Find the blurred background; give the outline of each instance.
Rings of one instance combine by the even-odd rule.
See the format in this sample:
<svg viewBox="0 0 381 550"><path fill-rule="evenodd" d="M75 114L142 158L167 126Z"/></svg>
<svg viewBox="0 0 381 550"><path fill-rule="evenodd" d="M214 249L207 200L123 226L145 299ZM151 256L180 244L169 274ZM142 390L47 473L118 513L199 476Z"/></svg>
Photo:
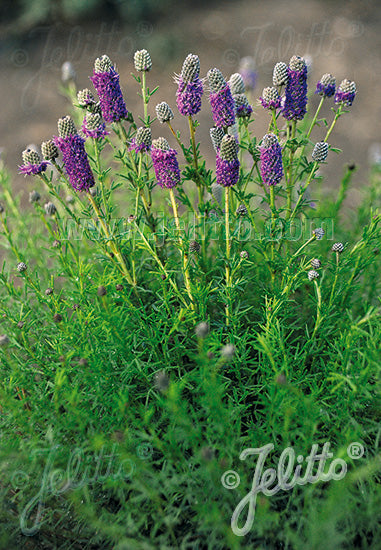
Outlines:
<svg viewBox="0 0 381 550"><path fill-rule="evenodd" d="M251 127L259 139L266 131L270 117L257 102L264 86L271 86L272 68L277 61L288 61L293 54L305 56L309 64L309 88L312 93L322 73L331 72L339 84L344 77L355 81L359 90L350 114L341 118L330 140L331 145L343 149L341 156L330 153L329 164L322 169L329 187L337 189L345 162L358 165L350 197L350 203L357 204L366 181L370 155L380 157L381 83L381 3L374 0L339 1L331 0L265 0L232 0L228 1L174 0L0 0L0 93L2 100L0 123L0 146L7 165L14 176L14 187L29 192L32 183L17 174L17 165L21 163L21 153L25 146L34 143L38 145L56 133L56 121L70 110L68 100L60 93L61 65L69 60L75 69L77 88L92 87L89 79L95 58L107 52L119 71L127 106L136 119L141 112L141 101L137 94L137 85L131 76L134 52L142 47L150 51L154 66L148 77L149 87L160 86L149 105L152 116L157 102L165 100L176 110L174 73L179 73L184 58L190 52L200 55L202 77L212 67L219 67L227 78L239 69L240 59L250 55L255 65L256 83L251 96L255 110L255 122ZM209 128L213 124L205 95L198 133L202 152L212 167L214 155L209 138ZM162 134L176 144L166 130L156 122L153 127L154 138ZM185 122L175 110L174 128L187 130ZM311 136L316 142L323 138L324 128L319 128ZM328 102L321 114L331 120L330 106ZM311 94L310 104L315 107L319 98Z"/></svg>

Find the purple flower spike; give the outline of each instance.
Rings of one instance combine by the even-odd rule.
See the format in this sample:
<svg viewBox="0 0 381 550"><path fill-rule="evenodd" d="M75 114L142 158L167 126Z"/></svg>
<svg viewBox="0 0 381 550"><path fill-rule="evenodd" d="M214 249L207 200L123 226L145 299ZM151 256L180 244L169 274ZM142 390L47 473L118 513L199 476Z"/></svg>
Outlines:
<svg viewBox="0 0 381 550"><path fill-rule="evenodd" d="M103 138L110 133L105 129L105 124L102 120L100 115L96 113L88 113L84 118L83 123L81 128L84 135L89 138L93 138L98 139Z"/></svg>
<svg viewBox="0 0 381 550"><path fill-rule="evenodd" d="M303 58L297 56L293 56L287 69L288 75L288 80L285 91L285 97L282 112L283 117L289 120L302 120L306 114L307 96L307 67Z"/></svg>
<svg viewBox="0 0 381 550"><path fill-rule="evenodd" d="M95 66L92 77L90 77L99 97L102 115L106 123L110 123L118 121L127 117L128 113L121 90L119 82L119 75L114 68L109 58L105 55L95 61Z"/></svg>
<svg viewBox="0 0 381 550"><path fill-rule="evenodd" d="M55 145L59 148L62 154L63 161L70 183L75 190L80 191L88 191L95 184L93 174L90 167L87 154L84 146L85 140L77 134L74 124L71 118L67 116L58 121L59 138L55 135L54 140Z"/></svg>
<svg viewBox="0 0 381 550"><path fill-rule="evenodd" d="M276 136L273 134L268 134L264 136L260 150L260 157L261 165L260 167L263 183L267 185L274 185L280 182L283 175L282 152L281 147Z"/></svg>
<svg viewBox="0 0 381 550"><path fill-rule="evenodd" d="M327 73L320 77L322 78L318 81L315 93L321 95L325 97L330 97L334 95L336 87L336 80L331 74Z"/></svg>
<svg viewBox="0 0 381 550"><path fill-rule="evenodd" d="M240 164L238 158L238 145L236 140L233 136L226 134L222 139L221 144L216 156L216 179L218 184L224 187L230 187L236 184L238 180Z"/></svg>
<svg viewBox="0 0 381 550"><path fill-rule="evenodd" d="M189 54L186 58L183 64L181 73L178 80L178 88L176 94L176 100L179 111L182 116L192 116L198 113L201 108L201 99L203 92L203 84L199 77L200 65L199 59L197 55Z"/></svg>
<svg viewBox="0 0 381 550"><path fill-rule="evenodd" d="M180 181L180 172L177 159L177 152L169 147L168 141L164 138L158 138L152 142L151 155L157 181L161 188L174 188Z"/></svg>
<svg viewBox="0 0 381 550"><path fill-rule="evenodd" d="M39 174L45 171L47 166L48 166L49 162L45 161L41 161L39 154L35 151L29 148L22 152L23 165L19 165L19 172L24 175L34 175Z"/></svg>
<svg viewBox="0 0 381 550"><path fill-rule="evenodd" d="M211 91L210 96L210 101L213 119L216 127L223 128L233 125L235 121L235 108L236 110L235 102L228 84L225 80L222 74L218 69L215 68L208 71L207 75Z"/></svg>
<svg viewBox="0 0 381 550"><path fill-rule="evenodd" d="M334 101L337 105L337 103L342 103L346 106L351 106L353 102L356 95L356 91L357 91L355 82L347 79L344 79L340 84L337 91L335 95Z"/></svg>

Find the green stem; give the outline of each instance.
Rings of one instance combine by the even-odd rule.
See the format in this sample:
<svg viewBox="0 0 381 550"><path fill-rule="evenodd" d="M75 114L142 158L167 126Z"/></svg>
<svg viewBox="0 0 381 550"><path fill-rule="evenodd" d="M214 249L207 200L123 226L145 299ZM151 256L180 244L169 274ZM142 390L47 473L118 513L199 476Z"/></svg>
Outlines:
<svg viewBox="0 0 381 550"><path fill-rule="evenodd" d="M292 212L290 217L290 221L292 221L296 214L303 197L306 190L310 184L318 167L319 163L315 162L313 166L310 174L308 178L307 179L305 186L300 189L300 192L298 200Z"/></svg>
<svg viewBox="0 0 381 550"><path fill-rule="evenodd" d="M227 302L225 307L226 319L226 325L229 326L230 322L231 313L230 312L230 268L229 264L230 260L230 236L229 213L229 187L225 187L225 230L226 252L226 259L225 274L226 282Z"/></svg>

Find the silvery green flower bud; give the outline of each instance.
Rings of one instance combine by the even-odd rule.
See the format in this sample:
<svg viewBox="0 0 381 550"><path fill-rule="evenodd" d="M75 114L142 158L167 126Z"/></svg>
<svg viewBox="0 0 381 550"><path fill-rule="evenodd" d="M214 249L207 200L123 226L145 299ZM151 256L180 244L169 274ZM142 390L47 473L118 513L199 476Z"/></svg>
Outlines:
<svg viewBox="0 0 381 550"><path fill-rule="evenodd" d="M28 148L22 152L22 159L24 164L29 164L27 163L34 164L38 164L41 162L39 154L35 151L29 148Z"/></svg>
<svg viewBox="0 0 381 550"><path fill-rule="evenodd" d="M102 123L102 118L100 114L98 113L87 113L86 116L86 129L91 132L97 130Z"/></svg>
<svg viewBox="0 0 381 550"><path fill-rule="evenodd" d="M135 141L138 148L141 147L145 149L143 150L149 150L151 146L152 142L152 136L151 129L148 127L139 127L137 130L135 137Z"/></svg>
<svg viewBox="0 0 381 550"><path fill-rule="evenodd" d="M102 285L98 287L97 291L97 295L100 297L102 297L106 295L107 293L107 289Z"/></svg>
<svg viewBox="0 0 381 550"><path fill-rule="evenodd" d="M312 281L315 279L319 278L319 274L318 272L314 270L310 270L309 272L308 270L308 278L311 282Z"/></svg>
<svg viewBox="0 0 381 550"><path fill-rule="evenodd" d="M158 138L152 141L152 144L153 148L158 149L165 151L170 149L169 143L168 142L165 138L161 137Z"/></svg>
<svg viewBox="0 0 381 550"><path fill-rule="evenodd" d="M230 344L226 344L221 350L221 356L226 360L230 360L234 357L236 349L234 345Z"/></svg>
<svg viewBox="0 0 381 550"><path fill-rule="evenodd" d="M53 288L49 287L45 290L45 295L48 296L52 295L54 291Z"/></svg>
<svg viewBox="0 0 381 550"><path fill-rule="evenodd" d="M240 258L243 259L248 259L249 257L249 255L247 251L244 250L240 252Z"/></svg>
<svg viewBox="0 0 381 550"><path fill-rule="evenodd" d="M37 202L39 201L41 197L39 193L36 191L34 190L29 193L29 202L32 203Z"/></svg>
<svg viewBox="0 0 381 550"><path fill-rule="evenodd" d="M226 86L226 82L220 70L216 68L215 68L208 70L207 76L209 84L210 87L213 92L217 92L221 90Z"/></svg>
<svg viewBox="0 0 381 550"><path fill-rule="evenodd" d="M195 333L198 338L203 339L205 339L207 335L208 337L209 331L209 326L207 322L201 322L195 326Z"/></svg>
<svg viewBox="0 0 381 550"><path fill-rule="evenodd" d="M66 116L64 117L59 119L57 125L58 123L58 129L59 135L61 138L65 138L71 135L73 135L77 134L77 129L76 131L75 125L71 117L70 116Z"/></svg>
<svg viewBox="0 0 381 550"><path fill-rule="evenodd" d="M170 382L170 380L168 376L165 371L158 371L154 376L154 384L156 389L163 393L164 392L168 390Z"/></svg>
<svg viewBox="0 0 381 550"><path fill-rule="evenodd" d="M2 334L1 336L0 334L0 346L4 346L9 344L10 340L8 336L6 334Z"/></svg>
<svg viewBox="0 0 381 550"><path fill-rule="evenodd" d="M222 138L223 138L225 134L222 128L214 127L210 129L210 135L214 150L217 152L219 149L221 144Z"/></svg>
<svg viewBox="0 0 381 550"><path fill-rule="evenodd" d="M64 83L67 83L71 81L75 81L76 77L76 72L72 63L68 61L64 62L61 68L61 78Z"/></svg>
<svg viewBox="0 0 381 550"><path fill-rule="evenodd" d="M312 154L312 158L315 162L319 162L319 163L323 162L327 159L328 151L328 144L325 142L317 142L313 150Z"/></svg>
<svg viewBox="0 0 381 550"><path fill-rule="evenodd" d="M55 205L52 202L48 201L44 206L44 210L45 209L47 215L53 216L55 215L57 210L56 209Z"/></svg>
<svg viewBox="0 0 381 550"><path fill-rule="evenodd" d="M48 161L53 160L57 158L59 154L58 149L53 141L54 140L46 140L48 141L44 141L41 145L41 150L43 158Z"/></svg>
<svg viewBox="0 0 381 550"><path fill-rule="evenodd" d="M77 93L77 97L78 103L81 107L86 107L88 106L96 103L94 96L90 90L86 88L82 90L81 90Z"/></svg>
<svg viewBox="0 0 381 550"><path fill-rule="evenodd" d="M279 62L274 66L273 73L273 85L275 86L279 86L286 85L288 81L288 79L287 64L283 62Z"/></svg>
<svg viewBox="0 0 381 550"><path fill-rule="evenodd" d="M313 230L313 234L315 235L316 239L317 240L321 240L323 237L325 233L325 231L321 228L317 228Z"/></svg>
<svg viewBox="0 0 381 550"><path fill-rule="evenodd" d="M273 145L279 142L275 134L271 133L264 135L262 142L262 147L266 149L270 148Z"/></svg>
<svg viewBox="0 0 381 550"><path fill-rule="evenodd" d="M343 243L339 242L333 244L332 249L333 252L342 253L344 249L344 247Z"/></svg>
<svg viewBox="0 0 381 550"><path fill-rule="evenodd" d="M90 188L90 193L92 197L93 197L97 196L98 192L98 189L94 186Z"/></svg>
<svg viewBox="0 0 381 550"><path fill-rule="evenodd" d="M198 254L200 252L201 248L200 244L197 241L193 240L189 242L189 251L190 253L194 253Z"/></svg>
<svg viewBox="0 0 381 550"><path fill-rule="evenodd" d="M305 59L299 56L295 55L293 56L292 56L290 60L289 65L290 70L295 71L301 72L305 69L306 65Z"/></svg>
<svg viewBox="0 0 381 550"><path fill-rule="evenodd" d="M246 216L248 212L246 206L244 204L240 204L237 208L236 213L237 215L242 216Z"/></svg>
<svg viewBox="0 0 381 550"><path fill-rule="evenodd" d="M21 273L26 271L27 269L27 265L23 262L19 262L17 265L17 270Z"/></svg>
<svg viewBox="0 0 381 550"><path fill-rule="evenodd" d="M212 194L216 202L220 205L221 205L223 193L223 187L220 185L216 183L213 183L211 187Z"/></svg>
<svg viewBox="0 0 381 550"><path fill-rule="evenodd" d="M230 89L232 94L244 94L245 92L245 87L243 79L241 74L239 73L235 73L230 76L230 78L228 82L230 87Z"/></svg>
<svg viewBox="0 0 381 550"><path fill-rule="evenodd" d="M220 150L220 156L222 160L228 161L232 161L237 159L238 149L238 145L236 139L232 136L226 134L221 141Z"/></svg>
<svg viewBox="0 0 381 550"><path fill-rule="evenodd" d="M110 72L113 66L111 60L106 54L95 60L94 67L95 73L103 73Z"/></svg>
<svg viewBox="0 0 381 550"><path fill-rule="evenodd" d="M279 108L281 104L281 100L280 96L276 87L267 87L263 89L262 95L260 99L263 106L267 109L274 109Z"/></svg>
<svg viewBox="0 0 381 550"><path fill-rule="evenodd" d="M200 64L199 57L193 54L189 54L184 61L181 72L181 77L184 82L192 82L195 78L199 76L200 68Z"/></svg>
<svg viewBox="0 0 381 550"><path fill-rule="evenodd" d="M168 122L174 118L174 115L172 110L169 105L165 102L160 102L162 103L157 104L155 110L156 108L156 111L157 117L160 123L164 123Z"/></svg>
<svg viewBox="0 0 381 550"><path fill-rule="evenodd" d="M52 244L52 247L55 248L60 248L61 246L61 241L57 239L55 239Z"/></svg>
<svg viewBox="0 0 381 550"><path fill-rule="evenodd" d="M311 260L311 266L315 269L317 269L321 267L321 263L320 259L315 258Z"/></svg>
<svg viewBox="0 0 381 550"><path fill-rule="evenodd" d="M143 49L135 52L134 57L134 65L136 70L140 72L144 72L149 71L152 67L152 61L150 55L147 50Z"/></svg>

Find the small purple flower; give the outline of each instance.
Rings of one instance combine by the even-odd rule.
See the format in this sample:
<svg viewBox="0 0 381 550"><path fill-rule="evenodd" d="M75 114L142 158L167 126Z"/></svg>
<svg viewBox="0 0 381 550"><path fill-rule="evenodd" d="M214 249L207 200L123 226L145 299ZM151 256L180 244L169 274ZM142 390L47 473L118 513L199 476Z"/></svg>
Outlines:
<svg viewBox="0 0 381 550"><path fill-rule="evenodd" d="M103 56L95 61L95 66L92 77L90 78L98 94L103 118L108 123L115 122L127 117L128 113L123 97L119 82L119 75L114 68L110 60L107 56Z"/></svg>
<svg viewBox="0 0 381 550"><path fill-rule="evenodd" d="M39 174L45 171L47 166L51 163L45 161L41 161L39 154L35 151L29 148L22 152L23 164L19 166L19 172L24 175L34 175Z"/></svg>
<svg viewBox="0 0 381 550"><path fill-rule="evenodd" d="M237 141L233 136L226 134L222 139L221 144L216 156L216 180L218 185L225 187L230 187L236 184L238 180L240 164L238 158L238 146Z"/></svg>
<svg viewBox="0 0 381 550"><path fill-rule="evenodd" d="M235 112L236 106L229 86L222 74L218 69L215 68L208 71L207 75L211 91L210 94L210 101L213 119L216 127L223 128L233 125L235 121Z"/></svg>
<svg viewBox="0 0 381 550"><path fill-rule="evenodd" d="M104 137L110 133L105 129L105 124L102 120L101 116L96 113L87 113L84 118L83 123L81 128L84 135L89 138L99 139Z"/></svg>
<svg viewBox="0 0 381 550"><path fill-rule="evenodd" d="M315 93L321 95L325 97L330 97L334 95L336 87L336 80L331 74L327 73L320 77L322 78L318 81Z"/></svg>
<svg viewBox="0 0 381 550"><path fill-rule="evenodd" d="M178 88L176 94L176 100L179 111L182 116L192 116L198 113L201 108L201 99L203 92L203 85L201 79L199 78L200 64L198 56L190 53L186 58L183 64L181 73L178 79Z"/></svg>
<svg viewBox="0 0 381 550"><path fill-rule="evenodd" d="M285 98L282 113L283 117L289 120L302 120L306 114L307 96L307 67L303 58L297 56L293 56L287 69L288 75L288 80L285 91Z"/></svg>
<svg viewBox="0 0 381 550"><path fill-rule="evenodd" d="M262 96L259 98L262 104L262 106L266 109L276 109L280 107L281 103L281 98L279 94L277 89L274 87L267 87L263 89Z"/></svg>
<svg viewBox="0 0 381 550"><path fill-rule="evenodd" d="M55 136L54 141L55 145L59 148L62 154L63 163L73 189L80 191L88 191L95 184L93 174L90 167L87 154L84 146L85 140L77 134L73 121L68 116L58 121L59 137Z"/></svg>
<svg viewBox="0 0 381 550"><path fill-rule="evenodd" d="M351 106L353 102L356 95L357 88L355 82L347 79L344 79L340 84L337 91L335 95L334 101L337 105L337 103L342 103L346 106Z"/></svg>
<svg viewBox="0 0 381 550"><path fill-rule="evenodd" d="M157 182L162 188L174 188L180 181L180 172L177 159L177 152L169 147L168 141L164 138L155 139L152 144L151 155Z"/></svg>
<svg viewBox="0 0 381 550"><path fill-rule="evenodd" d="M263 183L267 185L274 185L280 182L283 175L282 152L281 147L276 136L273 134L266 134L263 139L260 149L260 159L261 165L260 167Z"/></svg>

